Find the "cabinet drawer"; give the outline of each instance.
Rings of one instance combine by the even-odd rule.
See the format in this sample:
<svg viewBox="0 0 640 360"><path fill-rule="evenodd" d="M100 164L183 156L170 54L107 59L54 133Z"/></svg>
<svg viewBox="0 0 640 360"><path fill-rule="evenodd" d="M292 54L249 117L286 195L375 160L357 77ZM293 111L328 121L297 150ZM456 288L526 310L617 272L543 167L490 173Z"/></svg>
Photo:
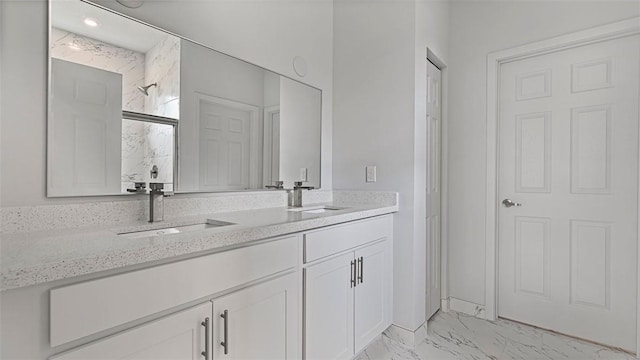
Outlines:
<svg viewBox="0 0 640 360"><path fill-rule="evenodd" d="M304 263L309 262L377 240L390 237L391 233L392 219L389 214L384 216L350 223L304 233Z"/></svg>
<svg viewBox="0 0 640 360"><path fill-rule="evenodd" d="M82 360L115 359L123 360L134 359L182 359L203 360L201 352L211 347L210 340L205 335L211 332L210 322L213 317L211 301L200 305L141 325L134 328L51 357L50 360ZM209 322L205 322L208 318Z"/></svg>
<svg viewBox="0 0 640 360"><path fill-rule="evenodd" d="M59 288L51 290L50 299L50 338L51 346L55 346L169 309L296 266L298 255L298 236L292 236L283 239L154 267Z"/></svg>

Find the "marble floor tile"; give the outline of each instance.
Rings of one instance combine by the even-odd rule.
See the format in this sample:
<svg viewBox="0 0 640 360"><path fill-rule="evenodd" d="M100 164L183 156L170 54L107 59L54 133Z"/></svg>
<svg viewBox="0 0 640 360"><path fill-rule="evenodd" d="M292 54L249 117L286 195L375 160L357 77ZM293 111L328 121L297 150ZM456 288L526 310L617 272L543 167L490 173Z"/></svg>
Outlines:
<svg viewBox="0 0 640 360"><path fill-rule="evenodd" d="M410 348L384 335L367 347L355 360L482 360L588 360L595 359L618 360L635 360L634 356L630 354L584 341L579 340L537 328L502 319L491 322L455 312L439 312L428 322L426 338L417 343L416 348Z"/></svg>

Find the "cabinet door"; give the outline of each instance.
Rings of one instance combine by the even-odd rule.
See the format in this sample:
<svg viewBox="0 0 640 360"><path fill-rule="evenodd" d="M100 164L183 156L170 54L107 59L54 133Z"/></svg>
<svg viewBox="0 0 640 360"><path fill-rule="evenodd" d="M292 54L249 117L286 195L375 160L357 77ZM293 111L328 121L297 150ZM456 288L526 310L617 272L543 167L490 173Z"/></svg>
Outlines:
<svg viewBox="0 0 640 360"><path fill-rule="evenodd" d="M299 309L298 298L298 273L292 273L281 277L237 291L213 301L214 320L213 349L213 359L296 359L301 357L297 354Z"/></svg>
<svg viewBox="0 0 640 360"><path fill-rule="evenodd" d="M205 341L209 341L205 334L210 334L212 314L211 301L203 304L117 334L107 338L81 347L51 358L53 360L80 360L99 359L156 360L161 359L202 360L206 358L201 353L206 350ZM207 325L209 329L205 329L203 322ZM207 360L212 359L208 353ZM209 321L205 322L208 317Z"/></svg>
<svg viewBox="0 0 640 360"><path fill-rule="evenodd" d="M389 241L384 241L366 247L356 251L355 256L358 263L357 282L355 289L355 351L358 352L384 331L391 324L391 278Z"/></svg>
<svg viewBox="0 0 640 360"><path fill-rule="evenodd" d="M348 359L354 355L354 326L353 299L354 293L351 283L353 252L307 267L304 269L305 291L305 352L307 360Z"/></svg>

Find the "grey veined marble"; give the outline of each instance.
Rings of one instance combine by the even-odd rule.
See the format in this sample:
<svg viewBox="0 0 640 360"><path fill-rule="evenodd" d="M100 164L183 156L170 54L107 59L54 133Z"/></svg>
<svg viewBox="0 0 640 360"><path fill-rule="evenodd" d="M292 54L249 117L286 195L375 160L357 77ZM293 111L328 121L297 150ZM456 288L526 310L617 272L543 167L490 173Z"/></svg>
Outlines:
<svg viewBox="0 0 640 360"><path fill-rule="evenodd" d="M447 313L439 312L429 321L426 337L417 343L415 348L409 348L384 335L369 345L355 360L396 360L405 359L428 360L482 360L486 359L499 360L558 360L562 359L581 360L600 359L631 360L636 358L632 355L624 352L568 337L548 331L502 319L492 322L451 311Z"/></svg>

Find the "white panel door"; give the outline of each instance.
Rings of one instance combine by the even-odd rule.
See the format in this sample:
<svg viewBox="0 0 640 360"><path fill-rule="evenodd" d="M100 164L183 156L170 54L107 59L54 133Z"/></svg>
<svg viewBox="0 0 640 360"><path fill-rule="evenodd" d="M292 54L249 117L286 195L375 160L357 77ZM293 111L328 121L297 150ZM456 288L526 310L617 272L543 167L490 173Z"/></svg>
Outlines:
<svg viewBox="0 0 640 360"><path fill-rule="evenodd" d="M213 359L274 359L282 360L299 358L297 353L299 308L298 303L298 276L295 272L239 291L217 299L213 301L214 320L213 331Z"/></svg>
<svg viewBox="0 0 640 360"><path fill-rule="evenodd" d="M501 66L500 99L500 165L499 200L508 199L522 206L499 206L499 316L633 351L636 347L636 291L638 192L638 122L639 36L622 38L511 62Z"/></svg>
<svg viewBox="0 0 640 360"><path fill-rule="evenodd" d="M304 269L305 293L305 327L304 331L305 343L305 359L309 360L344 359L350 359L354 353L354 291L351 281L353 268L351 264L353 260L353 252L327 260Z"/></svg>
<svg viewBox="0 0 640 360"><path fill-rule="evenodd" d="M441 216L441 190L440 186L441 170L441 96L442 80L441 71L429 61L427 61L427 150L428 155L426 200L427 208L426 220L427 230L427 255L426 318L430 318L440 309L441 299L440 274Z"/></svg>
<svg viewBox="0 0 640 360"><path fill-rule="evenodd" d="M48 169L47 196L71 196L113 194L120 194L121 160L122 98L122 75L107 71L58 59L51 59L52 81L52 94L51 117L48 124Z"/></svg>
<svg viewBox="0 0 640 360"><path fill-rule="evenodd" d="M356 251L355 255L357 263L357 277L355 291L355 352L357 353L383 332L391 323L391 296L392 292L390 276L391 272L390 265L389 241L383 241Z"/></svg>
<svg viewBox="0 0 640 360"><path fill-rule="evenodd" d="M247 110L201 98L199 104L199 139L200 185L198 189L204 191L227 190L239 190L249 188L250 160L251 112Z"/></svg>
<svg viewBox="0 0 640 360"><path fill-rule="evenodd" d="M211 334L212 307L210 301L196 307L173 314L152 322L81 347L51 358L51 360L80 360L103 359L142 360L159 360L163 359L184 360L211 360L211 354L202 355L207 348L205 342L211 339L205 335Z"/></svg>

